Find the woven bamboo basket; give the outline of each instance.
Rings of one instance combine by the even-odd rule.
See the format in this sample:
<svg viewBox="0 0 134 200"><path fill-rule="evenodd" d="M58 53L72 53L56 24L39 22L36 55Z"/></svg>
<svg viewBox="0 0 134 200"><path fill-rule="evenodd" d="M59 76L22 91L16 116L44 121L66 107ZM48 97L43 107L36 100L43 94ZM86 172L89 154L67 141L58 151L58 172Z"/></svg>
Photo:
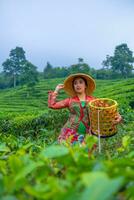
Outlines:
<svg viewBox="0 0 134 200"><path fill-rule="evenodd" d="M114 119L117 113L117 102L114 100L107 98L98 98L100 99L95 99L90 102L89 105L90 117L89 115L90 121L90 123L92 134L94 134L101 137L109 137L117 133L117 126L113 124Z"/></svg>

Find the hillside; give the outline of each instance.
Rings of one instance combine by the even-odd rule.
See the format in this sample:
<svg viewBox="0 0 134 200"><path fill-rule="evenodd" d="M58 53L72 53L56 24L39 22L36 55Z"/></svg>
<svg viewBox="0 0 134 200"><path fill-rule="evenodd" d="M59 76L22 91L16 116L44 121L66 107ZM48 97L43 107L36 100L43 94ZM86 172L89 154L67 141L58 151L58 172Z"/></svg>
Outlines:
<svg viewBox="0 0 134 200"><path fill-rule="evenodd" d="M83 200L126 200L128 199L133 200L134 194L134 138L133 134L134 120L134 113L133 109L134 101L134 79L120 80L97 80L97 88L94 94L97 97L108 97L118 101L120 112L123 117L123 124L118 126L118 133L111 137L101 139L100 144L97 137L90 135L86 135L86 145L80 147L80 144L70 145L67 142L61 145L57 145L57 138L66 118L68 113L66 109L58 110L47 109L47 102L48 90L53 90L58 83L62 83L63 79L53 79L40 81L31 95L27 97L26 87L18 87L15 89L0 90L0 153L0 199L10 199L14 200L19 199L28 199L32 200L36 199L43 200L70 200L74 199ZM59 99L65 98L66 95L63 90L59 95ZM101 150L99 152L99 143Z"/></svg>
<svg viewBox="0 0 134 200"><path fill-rule="evenodd" d="M28 98L27 95L27 90L25 86L21 87L16 87L15 89L11 89L1 90L0 93L0 113L9 114L26 114L31 113L31 112L36 114L44 112L47 110L47 105L48 91L50 90L54 90L55 86L59 83L63 83L63 79L58 78L60 79L53 79L43 80L38 83L35 88L35 91L31 93L31 94ZM119 106L126 105L130 105L133 109L134 103L133 104L134 98L134 79L127 79L125 80L97 80L96 82L97 88L96 86L96 91L94 92L94 96L99 97L106 97L114 99L118 101L119 105ZM66 97L66 95L63 90L59 95L58 99L62 99Z"/></svg>

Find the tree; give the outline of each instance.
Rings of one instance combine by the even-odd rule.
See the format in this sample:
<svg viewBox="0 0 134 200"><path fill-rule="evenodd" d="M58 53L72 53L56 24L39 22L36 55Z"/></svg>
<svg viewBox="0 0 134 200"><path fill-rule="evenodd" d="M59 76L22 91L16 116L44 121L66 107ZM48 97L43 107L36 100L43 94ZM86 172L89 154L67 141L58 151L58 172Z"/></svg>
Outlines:
<svg viewBox="0 0 134 200"><path fill-rule="evenodd" d="M96 72L96 76L94 76L98 79L110 79L112 76L112 70L110 69L100 68L102 69L97 69Z"/></svg>
<svg viewBox="0 0 134 200"><path fill-rule="evenodd" d="M106 59L102 64L107 67L111 66L111 68L114 74L116 73L122 76L123 77L129 77L132 73L134 60L133 53L128 47L127 44L122 44L117 46L116 47L114 52L114 56L113 57L108 55Z"/></svg>
<svg viewBox="0 0 134 200"><path fill-rule="evenodd" d="M2 64L4 73L9 76L13 78L13 86L16 87L17 76L20 75L22 69L26 61L25 52L22 47L16 47L16 48L11 50L9 56L10 58L8 59Z"/></svg>
<svg viewBox="0 0 134 200"><path fill-rule="evenodd" d="M38 76L37 67L33 65L33 64L28 61L26 61L21 74L21 81L22 83L27 85L28 90L27 91L27 98L29 95L31 90L32 91L33 91L35 86L38 81Z"/></svg>
<svg viewBox="0 0 134 200"><path fill-rule="evenodd" d="M1 72L0 75L0 89L6 89L4 88L12 87L11 80L9 77L5 76L4 72Z"/></svg>
<svg viewBox="0 0 134 200"><path fill-rule="evenodd" d="M105 59L102 63L103 69L109 69L109 68L111 64L111 58L108 54L106 57L106 61Z"/></svg>
<svg viewBox="0 0 134 200"><path fill-rule="evenodd" d="M84 59L82 58L78 58L78 64L75 64L71 65L69 69L70 73L90 73L90 68L88 64L84 63Z"/></svg>
<svg viewBox="0 0 134 200"><path fill-rule="evenodd" d="M134 57L133 56L133 52L129 50L129 47L128 49L127 44L122 44L118 46L115 49L114 55L115 56L111 57L111 61L112 69L113 71L121 73L122 76L125 77L129 76L132 72L133 68Z"/></svg>
<svg viewBox="0 0 134 200"><path fill-rule="evenodd" d="M67 67L57 67L53 68L53 69L52 73L53 71L52 77L55 78L66 77L69 73L69 71Z"/></svg>
<svg viewBox="0 0 134 200"><path fill-rule="evenodd" d="M82 58L78 58L78 63L80 64L84 62L84 59Z"/></svg>
<svg viewBox="0 0 134 200"><path fill-rule="evenodd" d="M53 78L53 67L48 61L46 66L47 67L45 67L43 72L44 74L44 78Z"/></svg>

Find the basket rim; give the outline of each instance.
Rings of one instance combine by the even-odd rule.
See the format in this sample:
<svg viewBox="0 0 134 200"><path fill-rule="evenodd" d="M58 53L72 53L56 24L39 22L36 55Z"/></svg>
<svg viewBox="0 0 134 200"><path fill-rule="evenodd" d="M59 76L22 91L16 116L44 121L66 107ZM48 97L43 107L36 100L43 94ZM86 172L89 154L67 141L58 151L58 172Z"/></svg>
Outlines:
<svg viewBox="0 0 134 200"><path fill-rule="evenodd" d="M102 110L103 109L109 109L113 107L118 106L118 105L117 101L109 98L98 98L94 99L89 102L89 106L93 107L94 108ZM109 100L114 102L114 105L113 105L106 107L100 107L92 105L92 101L93 102L97 100Z"/></svg>

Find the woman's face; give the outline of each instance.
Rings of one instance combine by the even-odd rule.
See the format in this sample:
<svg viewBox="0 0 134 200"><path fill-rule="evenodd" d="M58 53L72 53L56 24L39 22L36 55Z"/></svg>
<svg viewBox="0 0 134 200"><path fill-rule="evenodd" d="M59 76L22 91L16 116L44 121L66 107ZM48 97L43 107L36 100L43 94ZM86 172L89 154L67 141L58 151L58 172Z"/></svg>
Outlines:
<svg viewBox="0 0 134 200"><path fill-rule="evenodd" d="M74 90L75 92L80 94L85 93L86 85L85 80L81 78L75 78L74 82L73 83Z"/></svg>

